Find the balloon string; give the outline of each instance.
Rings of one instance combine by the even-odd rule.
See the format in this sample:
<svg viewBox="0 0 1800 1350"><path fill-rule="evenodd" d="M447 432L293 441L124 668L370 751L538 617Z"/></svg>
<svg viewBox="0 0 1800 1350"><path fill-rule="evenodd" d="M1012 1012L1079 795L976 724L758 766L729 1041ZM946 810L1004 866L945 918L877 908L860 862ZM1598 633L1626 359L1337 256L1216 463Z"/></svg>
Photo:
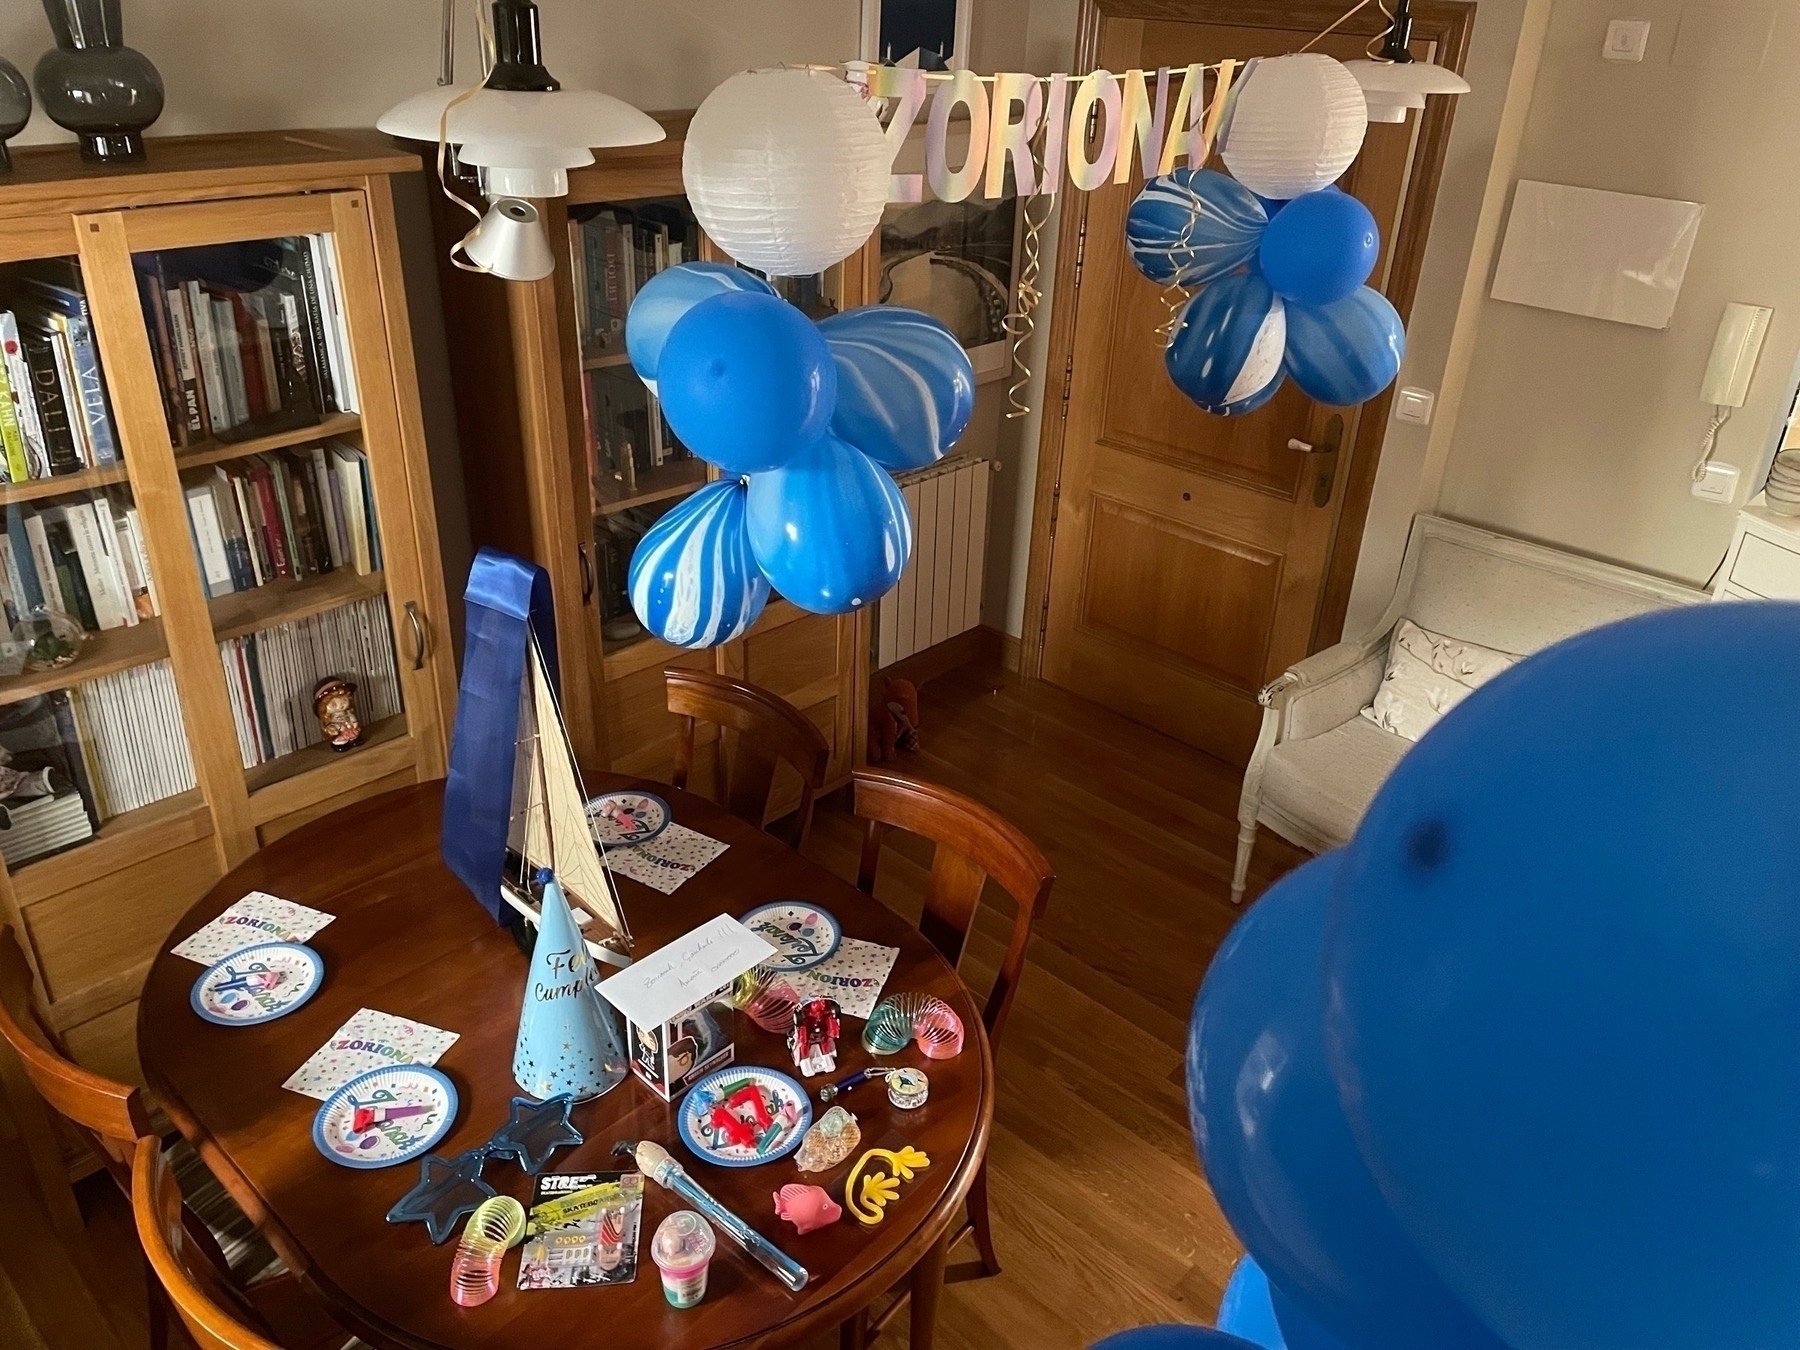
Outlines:
<svg viewBox="0 0 1800 1350"><path fill-rule="evenodd" d="M1197 195L1190 192L1188 214L1178 238L1170 253L1175 270L1160 297L1167 311L1165 319L1155 330L1164 350L1171 346L1180 330L1185 307L1194 292L1180 284L1181 273L1191 261L1192 234L1200 219L1200 202ZM1199 144L1189 158L1189 172L1200 170L1209 156L1224 110L1237 62L1229 58L1219 64L1213 98L1205 115Z"/></svg>
<svg viewBox="0 0 1800 1350"><path fill-rule="evenodd" d="M1022 397L1034 374L1023 356L1024 347L1035 332L1035 312L1043 295L1037 283L1041 273L1040 231L1048 219L1052 195L1044 191L1046 130L1040 126L1030 145L1029 151L1034 172L1034 192L1023 202L1022 211L1024 225L1022 243L1023 260L1020 269L1014 306L1002 323L1002 330L1011 337L1011 372L1014 377L1007 390L1009 407L1004 416L1008 421L1023 418L1031 412L1030 404ZM1046 206L1040 215L1034 217L1032 208L1041 201Z"/></svg>

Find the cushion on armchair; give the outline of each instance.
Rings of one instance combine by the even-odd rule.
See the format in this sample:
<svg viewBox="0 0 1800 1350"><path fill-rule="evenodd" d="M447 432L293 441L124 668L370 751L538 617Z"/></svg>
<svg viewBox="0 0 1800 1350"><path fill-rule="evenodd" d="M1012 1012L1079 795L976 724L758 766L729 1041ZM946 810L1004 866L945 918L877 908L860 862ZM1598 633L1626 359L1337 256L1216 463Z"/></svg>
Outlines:
<svg viewBox="0 0 1800 1350"><path fill-rule="evenodd" d="M1382 783L1410 746L1410 742L1357 718L1315 737L1280 743L1270 751L1261 788L1261 803L1285 838L1318 852L1346 844Z"/></svg>
<svg viewBox="0 0 1800 1350"><path fill-rule="evenodd" d="M1383 679L1371 705L1361 711L1362 718L1409 741L1417 741L1440 717L1478 687L1519 661L1519 656L1427 631L1407 619L1401 619L1395 630Z"/></svg>

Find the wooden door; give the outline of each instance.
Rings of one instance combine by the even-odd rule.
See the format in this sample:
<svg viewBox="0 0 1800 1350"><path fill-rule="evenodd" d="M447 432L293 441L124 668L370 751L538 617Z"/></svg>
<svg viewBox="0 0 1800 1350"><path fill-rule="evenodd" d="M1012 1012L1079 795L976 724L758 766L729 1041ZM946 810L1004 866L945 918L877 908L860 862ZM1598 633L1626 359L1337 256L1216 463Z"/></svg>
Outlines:
<svg viewBox="0 0 1800 1350"><path fill-rule="evenodd" d="M1359 419L1386 409L1330 408L1309 400L1291 382L1261 411L1228 420L1203 413L1173 386L1163 362L1164 291L1134 271L1124 249L1124 215L1144 180L1135 172L1131 182L1090 193L1074 247L1073 340L1067 356L1061 474L1052 505L1052 536L1042 664L1043 677L1234 763L1246 762L1259 721L1256 693L1269 678L1311 651ZM1099 19L1095 66L1117 71L1298 51L1318 30L1104 16ZM1415 114L1404 124L1371 124L1363 150L1340 184L1368 205L1383 229L1383 251L1370 284L1387 282L1420 120ZM1333 34L1313 46L1341 59L1362 55L1365 36ZM1414 192L1407 211L1421 210Z"/></svg>

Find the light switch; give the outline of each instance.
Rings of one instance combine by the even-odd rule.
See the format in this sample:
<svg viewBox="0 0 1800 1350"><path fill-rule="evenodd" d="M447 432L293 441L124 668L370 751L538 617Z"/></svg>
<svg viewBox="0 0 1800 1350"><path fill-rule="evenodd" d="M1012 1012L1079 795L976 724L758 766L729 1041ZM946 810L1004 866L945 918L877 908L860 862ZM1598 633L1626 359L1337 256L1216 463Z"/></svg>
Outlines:
<svg viewBox="0 0 1800 1350"><path fill-rule="evenodd" d="M1415 387L1405 387L1398 391L1395 398L1393 416L1396 421L1423 426L1430 423L1436 397L1433 392Z"/></svg>
<svg viewBox="0 0 1800 1350"><path fill-rule="evenodd" d="M1606 60L1616 62L1640 62L1644 59L1651 25L1649 21L1617 19L1610 21L1607 30L1603 55Z"/></svg>

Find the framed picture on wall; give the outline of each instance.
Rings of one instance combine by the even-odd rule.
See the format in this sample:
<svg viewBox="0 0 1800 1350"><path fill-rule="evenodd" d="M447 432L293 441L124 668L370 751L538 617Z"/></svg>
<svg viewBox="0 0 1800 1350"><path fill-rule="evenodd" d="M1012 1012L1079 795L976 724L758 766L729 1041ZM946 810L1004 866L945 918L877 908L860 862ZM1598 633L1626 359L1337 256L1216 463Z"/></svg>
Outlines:
<svg viewBox="0 0 1800 1350"><path fill-rule="evenodd" d="M880 228L880 267L874 300L928 312L949 327L970 355L978 384L1006 377L1011 359L1005 322L1013 301L1019 228L1019 203L1009 167L1003 197L991 200L977 194L955 204L934 199L927 186L923 202L888 204ZM922 128L910 136L895 160L895 172L918 172L924 168L924 137ZM963 161L969 128L965 121L949 128L948 157L953 164Z"/></svg>
<svg viewBox="0 0 1800 1350"><path fill-rule="evenodd" d="M962 69L967 66L972 0L861 0L860 55L863 60L884 64L915 65L928 70Z"/></svg>

